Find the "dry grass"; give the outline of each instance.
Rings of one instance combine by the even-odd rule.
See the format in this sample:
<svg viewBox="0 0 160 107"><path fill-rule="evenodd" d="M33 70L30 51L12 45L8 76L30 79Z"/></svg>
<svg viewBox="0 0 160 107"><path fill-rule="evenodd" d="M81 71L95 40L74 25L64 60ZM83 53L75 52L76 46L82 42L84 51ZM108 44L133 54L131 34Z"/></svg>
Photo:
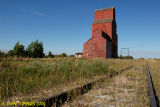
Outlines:
<svg viewBox="0 0 160 107"><path fill-rule="evenodd" d="M53 58L55 59L47 58L40 59L28 58L2 58L0 61L0 100L19 100L20 97L22 100L26 99L30 99L42 97L46 97L51 96L57 93L71 88L77 85L83 84L86 82L95 78L99 78L101 76L107 75L113 72L116 72L121 69L130 66L135 61L130 60L108 59L110 60L96 59L91 60L87 59L83 59L65 58Z"/></svg>
<svg viewBox="0 0 160 107"><path fill-rule="evenodd" d="M98 86L94 87L96 88L85 94L79 97L75 100L71 102L66 103L64 106L65 107L83 107L81 106L89 107L93 107L98 106L102 107L106 106L115 107L138 107L145 107L149 106L149 98L147 92L147 75L145 69L145 64L147 64L143 61L138 60L134 60L134 67L131 69L126 71L120 75L117 76L111 79L109 79L102 83L96 85Z"/></svg>

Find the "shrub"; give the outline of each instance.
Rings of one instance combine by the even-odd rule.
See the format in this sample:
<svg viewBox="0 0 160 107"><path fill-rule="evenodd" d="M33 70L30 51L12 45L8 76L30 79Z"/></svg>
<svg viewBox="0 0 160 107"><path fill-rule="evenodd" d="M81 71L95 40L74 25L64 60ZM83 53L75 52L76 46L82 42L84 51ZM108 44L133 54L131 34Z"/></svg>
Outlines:
<svg viewBox="0 0 160 107"><path fill-rule="evenodd" d="M53 58L55 57L54 54L51 53L51 51L49 51L48 57Z"/></svg>

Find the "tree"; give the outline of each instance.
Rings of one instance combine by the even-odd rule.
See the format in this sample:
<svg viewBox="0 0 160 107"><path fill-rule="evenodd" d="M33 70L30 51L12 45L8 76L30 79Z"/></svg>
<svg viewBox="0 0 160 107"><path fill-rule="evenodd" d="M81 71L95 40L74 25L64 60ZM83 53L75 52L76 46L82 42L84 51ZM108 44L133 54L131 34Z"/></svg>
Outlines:
<svg viewBox="0 0 160 107"><path fill-rule="evenodd" d="M52 58L55 57L51 52L50 50L48 56L48 57Z"/></svg>
<svg viewBox="0 0 160 107"><path fill-rule="evenodd" d="M11 54L18 56L19 57L20 56L24 57L22 56L26 56L25 55L24 45L20 44L19 45L19 40L15 45L13 49L13 51L9 51L13 53Z"/></svg>
<svg viewBox="0 0 160 107"><path fill-rule="evenodd" d="M9 56L14 56L14 54L13 50L10 50L8 53Z"/></svg>
<svg viewBox="0 0 160 107"><path fill-rule="evenodd" d="M27 56L37 58L37 57L41 58L44 57L43 48L43 43L38 41L39 40L35 40L37 41L31 42L31 45L30 43L26 49Z"/></svg>
<svg viewBox="0 0 160 107"><path fill-rule="evenodd" d="M75 55L69 55L69 57L75 57Z"/></svg>
<svg viewBox="0 0 160 107"><path fill-rule="evenodd" d="M30 43L26 49L27 58L28 57L33 57L34 46L32 45L35 43L31 42L31 45Z"/></svg>
<svg viewBox="0 0 160 107"><path fill-rule="evenodd" d="M7 55L8 54L0 50L0 57L6 57Z"/></svg>
<svg viewBox="0 0 160 107"><path fill-rule="evenodd" d="M62 53L61 57L62 56L63 57L67 57L66 53Z"/></svg>

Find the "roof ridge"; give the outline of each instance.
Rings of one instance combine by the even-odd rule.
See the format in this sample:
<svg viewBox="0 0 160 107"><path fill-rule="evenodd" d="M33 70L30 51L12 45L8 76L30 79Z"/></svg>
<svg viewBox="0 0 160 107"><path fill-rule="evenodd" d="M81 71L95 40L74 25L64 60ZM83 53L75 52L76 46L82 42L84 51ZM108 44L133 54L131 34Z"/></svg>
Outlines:
<svg viewBox="0 0 160 107"><path fill-rule="evenodd" d="M100 9L96 9L95 12L108 10L115 9L114 5L113 7L105 8Z"/></svg>

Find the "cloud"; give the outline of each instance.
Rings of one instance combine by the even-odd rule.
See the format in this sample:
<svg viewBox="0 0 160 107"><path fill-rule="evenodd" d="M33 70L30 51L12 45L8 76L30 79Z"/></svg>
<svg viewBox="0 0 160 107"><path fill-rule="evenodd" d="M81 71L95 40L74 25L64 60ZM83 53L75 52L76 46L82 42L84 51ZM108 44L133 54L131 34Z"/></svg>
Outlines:
<svg viewBox="0 0 160 107"><path fill-rule="evenodd" d="M47 15L41 12L35 11L33 13L38 16L45 16Z"/></svg>

